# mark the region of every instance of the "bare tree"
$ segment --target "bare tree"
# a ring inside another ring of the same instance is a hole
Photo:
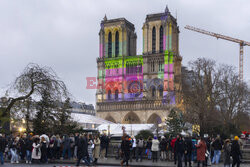
[[[216,66],[215,61],[203,58],[199,58],[199,59],[190,63],[190,71],[186,70],[183,71],[182,82],[182,86],[181,93],[186,112],[185,113],[185,119],[189,122],[193,124],[198,124],[200,127],[200,133],[213,133],[215,127],[216,128],[222,129],[232,125],[236,125],[237,116],[240,112],[243,113],[247,110],[247,106],[249,105],[249,92],[247,87],[244,83],[240,82],[239,78],[237,74],[232,67],[224,65]]]
[[[42,67],[37,64],[31,63],[32,64],[28,64],[20,76],[18,76],[8,90],[8,92],[12,92],[14,94],[19,96],[15,98],[10,98],[9,104],[8,105],[6,109],[7,114],[13,106],[17,101],[25,100],[32,96],[39,97],[45,92],[52,98],[55,99],[60,99],[68,96],[68,91],[63,81],[61,81],[54,71],[49,67]]]

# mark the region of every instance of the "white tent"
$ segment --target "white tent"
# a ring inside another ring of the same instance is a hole
[[[77,122],[85,129],[90,129],[95,130],[99,125],[104,124],[115,124],[112,122],[108,121],[96,116],[86,114],[76,113],[71,113],[71,116],[73,120]]]
[[[98,129],[100,133],[107,132],[105,133],[110,133],[110,135],[115,136],[122,136],[123,134],[122,126],[123,127],[125,127],[125,130],[127,134],[136,136],[140,130],[149,130],[153,131],[155,128],[154,129],[154,124],[102,124],[96,129]]]

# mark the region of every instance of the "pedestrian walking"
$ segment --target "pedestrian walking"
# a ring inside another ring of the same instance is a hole
[[[121,147],[121,151],[123,156],[123,158],[120,164],[121,164],[122,167],[125,162],[127,167],[128,166],[128,162],[130,157],[130,149],[132,146],[131,142],[129,140],[129,136],[127,135],[126,134],[124,138],[123,136]]]
[[[187,162],[189,163],[189,167],[193,166],[191,164],[192,149],[193,147],[192,145],[192,141],[190,136],[187,136],[184,141],[184,153],[185,167],[187,167]]]
[[[231,149],[231,153],[233,160],[232,167],[234,167],[237,163],[237,167],[240,167],[240,158],[242,158],[242,156],[239,143],[238,140],[239,142],[239,137],[237,136],[235,136],[233,141],[232,144]]]
[[[99,136],[95,136],[94,141],[94,148],[93,152],[94,164],[96,164],[99,158],[100,152],[100,141]]]
[[[87,158],[88,156],[88,144],[86,139],[83,134],[79,136],[81,137],[79,138],[77,148],[78,148],[77,151],[77,161],[76,166],[79,166],[81,160],[84,160],[85,163],[88,167],[90,164]]]
[[[131,136],[131,142],[132,144],[130,156],[130,162],[132,162],[132,159],[135,158],[136,148],[136,140],[134,136]]]
[[[68,135],[64,135],[62,143],[63,143],[63,154],[62,155],[63,159],[66,159],[65,155],[67,151],[68,154],[67,159],[70,159],[71,157],[71,150],[70,146],[71,142],[70,137]]]
[[[230,143],[230,139],[226,139],[223,147],[224,155],[224,167],[230,167],[231,162],[230,161],[231,147]]]
[[[222,143],[219,135],[218,135],[215,140],[212,144],[212,146],[214,149],[214,155],[212,161],[213,165],[214,163],[218,164],[220,160],[221,153],[222,147]]]
[[[146,148],[146,153],[148,157],[148,160],[151,160],[152,156],[151,147],[152,149],[152,140],[151,136],[150,136],[147,141]]]
[[[141,135],[137,141],[137,145],[136,143],[137,148],[136,159],[137,162],[140,157],[140,159],[141,163],[142,161],[142,156],[144,145],[144,141],[142,137]]]
[[[195,145],[197,149],[197,157],[198,167],[200,166],[200,164],[201,162],[203,167],[205,166],[205,155],[207,147],[206,148],[206,143],[203,137],[201,137],[199,143]]]
[[[178,138],[173,138],[171,141],[172,155],[174,155],[174,164],[176,164],[177,160],[177,156],[176,152],[175,143],[177,139]]]
[[[106,148],[108,147],[108,141],[109,143],[108,139],[109,140],[105,132],[101,137],[100,141],[101,143],[100,142],[101,151],[100,149],[101,153],[101,156],[99,157],[106,159],[107,159],[106,156],[106,150],[107,152]]]
[[[161,139],[159,146],[160,147],[161,157],[160,159],[163,161],[166,160],[166,156],[167,146],[167,142],[164,136],[162,136]]]
[[[5,164],[4,163],[4,155],[5,149],[7,145],[7,141],[4,135],[0,134],[0,157],[1,165]]]
[[[31,154],[33,146],[32,147],[33,142],[30,135],[28,135],[25,141],[25,145],[26,155],[26,163],[30,163],[31,164],[32,159]]]
[[[40,142],[40,138],[39,137],[35,137],[34,140],[32,147],[33,145],[32,154],[32,161],[38,161],[39,162],[41,158],[41,151],[40,146],[41,148]]]
[[[19,153],[20,149],[19,144],[19,137],[15,137],[17,138],[14,138],[14,142],[12,139],[10,145],[11,159],[11,163],[19,163]]]
[[[93,138],[91,134],[89,134],[88,139],[88,149],[89,161],[90,163],[94,162],[93,157],[93,151],[94,145]]]
[[[159,149],[159,141],[155,135],[154,138],[152,141],[152,147],[151,148],[153,156],[153,162],[157,162],[158,158],[157,156]]]
[[[47,142],[45,138],[43,136],[41,139],[41,144],[40,142],[41,146],[41,162],[44,163],[48,163],[48,157],[47,152],[48,154],[47,146]]]
[[[182,160],[184,152],[184,142],[181,135],[177,135],[177,139],[175,143],[175,151],[177,158],[178,162],[177,166],[180,167],[182,167]]]

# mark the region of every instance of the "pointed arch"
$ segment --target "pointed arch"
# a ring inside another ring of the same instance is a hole
[[[140,119],[137,114],[132,111],[128,113],[127,113],[124,118],[122,122],[124,124],[140,124],[141,123]]]
[[[163,51],[163,26],[160,26],[160,31],[159,36],[160,34],[159,38],[160,42],[159,40],[160,47],[159,49],[161,54]]]
[[[112,98],[111,90],[109,88],[108,92],[107,97],[108,95],[108,100],[111,100]]]
[[[119,93],[117,88],[115,91],[115,100],[118,100],[119,96]]]
[[[161,118],[158,114],[154,113],[148,118],[147,123],[150,124],[158,124],[162,123],[162,119]]]
[[[108,37],[108,58],[111,58],[112,56],[112,34],[113,33],[109,32]]]
[[[111,122],[116,123],[115,119],[110,115],[109,115],[104,119]]]
[[[116,31],[115,38],[115,57],[118,57],[119,53],[119,33],[120,32]]]
[[[163,87],[164,86],[160,85],[158,87],[158,95],[161,99],[163,96]]]
[[[156,49],[156,31],[155,27],[153,27],[152,32],[152,53],[155,53]]]
[[[155,86],[151,86],[151,97],[154,98],[156,93],[156,89]]]

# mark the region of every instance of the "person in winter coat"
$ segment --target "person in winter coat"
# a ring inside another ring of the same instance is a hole
[[[240,165],[240,158],[242,158],[242,154],[241,154],[239,142],[238,143],[239,137],[237,136],[236,135],[232,143],[231,149],[231,153],[233,160],[232,167],[234,167],[237,163],[237,167],[241,166]]]
[[[206,165],[205,164],[205,155],[207,147],[206,148],[206,143],[203,137],[202,136],[199,143],[195,145],[197,149],[197,157],[198,167],[200,166],[200,162],[202,162],[202,166]]]
[[[94,164],[96,164],[99,158],[100,152],[100,141],[99,136],[95,136],[94,141],[94,148],[93,152]]]
[[[182,167],[182,159],[184,152],[184,142],[181,136],[179,135],[177,135],[177,139],[175,143],[175,147],[174,145],[175,149],[175,152],[177,157],[178,163],[178,165],[176,166],[181,167]]]
[[[167,146],[167,142],[164,136],[162,136],[161,139],[161,141],[159,145],[161,153],[161,160],[166,160],[166,154]]]
[[[26,155],[26,143],[25,145],[26,137],[28,135],[24,134],[23,134],[21,138],[19,139],[20,153],[21,160],[25,160],[24,159]]]
[[[90,164],[87,157],[88,157],[88,144],[87,139],[83,136],[85,135],[80,135],[80,137],[78,141],[77,148],[77,162],[76,166],[79,166],[81,160],[84,160],[85,164],[88,165]]]
[[[55,155],[56,159],[60,159],[61,153],[61,149],[60,151],[62,141],[60,137],[60,135],[56,135],[56,138],[54,142]]]
[[[191,167],[191,163],[192,149],[193,148],[192,141],[191,137],[187,136],[184,141],[184,155],[185,163],[185,167],[187,166],[187,162],[189,162],[189,167]]]
[[[88,152],[89,158],[90,162],[89,160],[90,163],[94,161],[93,158],[93,144],[94,144],[92,135],[90,134],[88,137]]]
[[[171,140],[171,145],[170,143],[172,150],[171,149],[172,153],[173,155],[174,153],[174,162],[176,165],[177,157],[175,149],[175,143],[177,139],[178,138],[175,138]]]
[[[149,137],[146,145],[146,151],[148,156],[148,160],[151,160],[152,154],[151,150],[152,146],[152,139],[153,138]]]
[[[40,146],[41,148],[40,142],[40,138],[38,137],[37,136],[34,140],[33,144],[32,147],[33,145],[32,154],[32,160],[36,160],[37,161],[41,159],[41,151]]]
[[[47,143],[45,138],[43,136],[41,139],[41,144],[40,142],[41,146],[41,162],[44,163],[48,163],[47,148]]]
[[[4,135],[0,134],[0,157],[1,165],[5,164],[4,163],[4,154],[7,143],[7,139],[6,141],[5,137],[2,136]]]
[[[101,144],[100,142],[101,151],[100,149],[101,153],[101,158],[107,159],[106,158],[106,156],[107,152],[106,154],[107,149],[106,149],[108,146],[109,140],[105,132],[101,137],[100,140]]]
[[[159,141],[155,135],[154,138],[152,141],[152,145],[151,149],[153,156],[153,162],[156,161],[157,163],[157,158],[158,160],[157,155],[157,154],[159,150]]]
[[[129,136],[127,135],[126,134],[124,138],[123,136],[123,138],[121,146],[121,150],[123,155],[123,159],[120,164],[121,164],[122,167],[125,162],[127,167],[128,166],[128,162],[130,157],[130,149],[132,146],[132,144],[129,140]]]
[[[220,160],[221,152],[222,148],[222,144],[221,140],[219,136],[217,136],[217,137],[213,143],[212,142],[212,146],[214,149],[214,155],[212,161],[212,163],[214,163],[218,164]]]
[[[32,147],[33,142],[31,138],[31,136],[27,136],[26,140],[25,141],[26,158],[26,163],[30,163],[31,165],[32,157],[31,159],[31,154],[33,146]]]
[[[66,151],[68,154],[67,158],[70,159],[71,157],[71,147],[70,149],[71,140],[69,136],[67,135],[66,134],[63,138],[63,155],[62,155],[65,160],[66,158],[65,157]]]
[[[135,158],[136,148],[136,138],[133,136],[131,136],[131,142],[132,144],[130,156],[130,162],[132,162],[132,159]]]
[[[230,158],[231,150],[230,139],[226,139],[224,145],[223,149],[224,153],[224,167],[230,167]]]
[[[142,162],[142,156],[144,145],[144,141],[142,137],[140,136],[138,140],[137,141],[137,145],[136,143],[137,149],[136,161],[138,161],[139,157],[141,162]]]
[[[11,163],[16,163],[14,162],[19,163],[19,153],[20,149],[19,144],[19,139],[20,138],[16,137],[13,142],[13,140],[10,141],[10,145],[11,159]]]

